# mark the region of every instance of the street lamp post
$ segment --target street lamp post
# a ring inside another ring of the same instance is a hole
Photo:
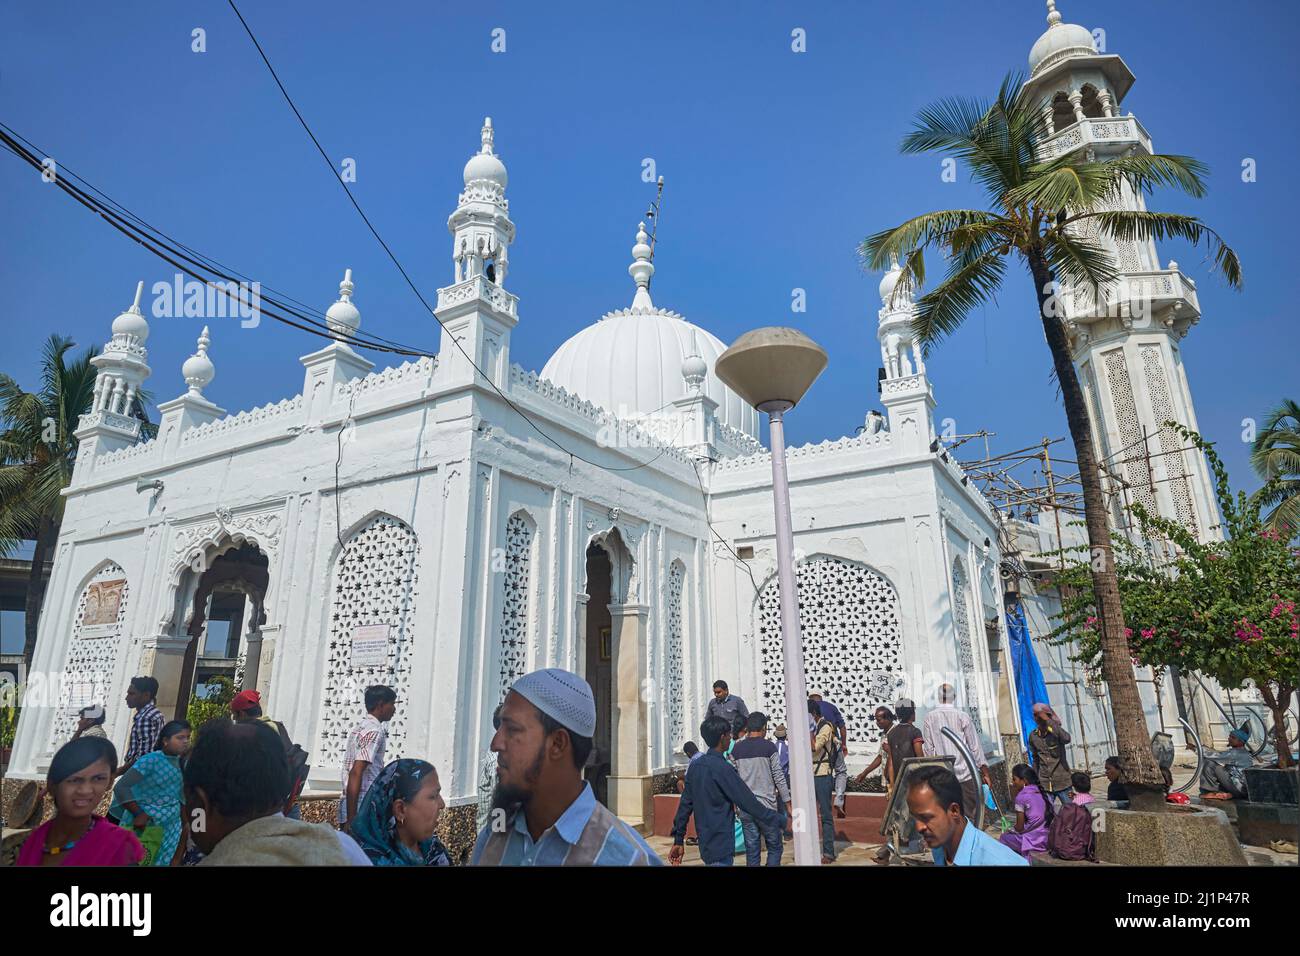
[[[810,742],[805,733],[807,703],[793,551],[793,541],[783,427],[784,414],[796,405],[827,364],[827,352],[802,333],[791,328],[767,327],[744,334],[715,361],[715,374],[745,400],[769,416],[779,594],[782,628],[786,717],[789,727],[795,865],[817,865],[820,861]]]

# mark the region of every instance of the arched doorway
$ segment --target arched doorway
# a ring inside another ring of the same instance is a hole
[[[175,701],[175,717],[183,718],[196,685],[216,675],[231,676],[239,690],[241,686],[256,687],[260,652],[260,628],[266,621],[264,604],[269,578],[269,560],[257,545],[247,541],[237,545],[232,542],[195,578],[192,598],[188,601],[183,635],[187,642],[181,666]]]
[[[588,598],[586,621],[584,676],[592,688],[596,701],[597,725],[593,748],[584,775],[591,784],[597,800],[608,806],[608,777],[611,769],[612,689],[612,623],[610,611],[612,566],[609,554],[599,543],[591,542],[586,551],[586,591]]]

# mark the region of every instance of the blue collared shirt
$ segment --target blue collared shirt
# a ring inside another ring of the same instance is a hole
[[[526,815],[521,808],[513,811],[499,831],[494,832],[492,814],[477,839],[470,865],[529,866],[597,866],[664,865],[662,861],[635,830],[597,802],[589,782],[579,795],[552,826],[534,842],[527,826]]]
[[[953,865],[960,866],[1029,866],[1028,861],[1018,853],[982,831],[968,820],[954,858]],[[943,846],[932,849],[932,855],[935,865],[942,866],[946,864],[946,854]]]

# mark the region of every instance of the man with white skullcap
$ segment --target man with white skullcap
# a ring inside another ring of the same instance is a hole
[[[95,704],[83,708],[79,711],[77,728],[72,739],[76,739],[80,737],[99,737],[103,738],[107,736],[103,726],[106,716],[105,708],[101,705]]]
[[[538,866],[663,865],[639,833],[597,802],[590,785],[582,778],[582,769],[591,751],[596,727],[596,707],[591,688],[582,677],[556,667],[525,674],[514,683],[494,716],[495,733],[490,748],[497,756],[498,783],[493,794],[493,807],[474,847],[472,865]]]

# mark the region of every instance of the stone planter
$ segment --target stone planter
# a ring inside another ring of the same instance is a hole
[[[1300,805],[1298,795],[1300,776],[1300,769],[1293,767],[1288,769],[1268,768],[1249,768],[1244,771],[1249,801],[1255,803]]]
[[[1247,861],[1226,815],[1219,809],[1172,805],[1162,812],[1107,809],[1099,821],[1096,836],[1096,856],[1100,862],[1137,866],[1246,866]]]

